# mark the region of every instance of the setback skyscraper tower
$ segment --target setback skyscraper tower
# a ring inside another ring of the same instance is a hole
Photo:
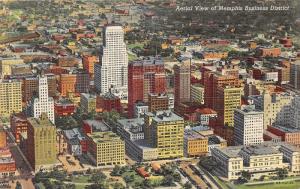
[[[104,94],[108,92],[110,88],[112,88],[112,92],[122,98],[127,97],[128,89],[127,90],[128,76],[128,57],[126,49],[126,45],[124,41],[124,32],[122,26],[110,25],[104,28],[103,37],[103,46],[102,51],[100,57],[100,63],[95,65],[95,87],[98,93]]]

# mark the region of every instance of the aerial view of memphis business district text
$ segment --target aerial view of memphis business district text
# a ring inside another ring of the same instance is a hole
[[[300,189],[300,2],[296,0],[259,0],[247,1],[215,0],[205,1],[163,0],[0,0],[0,188],[25,189],[221,189]],[[214,6],[239,7],[287,7],[277,12],[266,8],[258,8],[252,11],[223,9],[215,10]],[[185,7],[209,7],[200,11]]]

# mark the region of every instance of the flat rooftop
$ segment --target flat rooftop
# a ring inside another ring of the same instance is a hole
[[[191,129],[185,129],[184,134],[184,138],[186,138],[190,140],[204,139],[207,138],[203,136],[197,132]]]
[[[116,134],[110,131],[106,131],[108,132],[93,132],[93,133],[88,135],[96,144],[109,142],[120,141],[121,141],[120,137]]]
[[[158,111],[155,113],[149,113],[151,112],[146,113],[146,115],[153,117],[153,120],[159,123],[159,122],[163,122],[178,121],[183,121],[184,119],[173,112],[169,110],[165,110],[167,111]]]
[[[105,132],[103,131],[108,131],[110,130],[109,126],[104,123],[103,121],[93,120],[85,120],[83,121],[85,125],[86,124],[87,124],[92,127],[93,131],[93,132],[98,131]]]

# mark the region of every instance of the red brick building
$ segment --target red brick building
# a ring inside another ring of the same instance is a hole
[[[10,119],[11,129],[16,141],[16,143],[19,143],[20,141],[20,135],[23,133],[27,133],[28,127],[28,122],[26,116],[24,114],[20,113],[20,114],[11,115]]]
[[[3,148],[0,148],[0,178],[6,177],[9,176],[14,176],[16,171],[16,163],[9,148],[7,147]]]
[[[97,111],[101,112],[105,112],[105,111],[109,112],[113,110],[114,110],[120,113],[122,112],[122,108],[120,98],[114,95],[113,93],[109,92],[103,95],[97,95],[96,100],[96,107]]]
[[[61,94],[61,96],[65,97],[66,96],[68,92],[77,93],[87,93],[89,90],[89,81],[90,83],[89,75],[88,73],[82,70],[79,71],[75,73],[63,74],[60,75],[59,88],[59,90]]]
[[[0,129],[0,148],[3,148],[7,146],[7,137],[6,132],[1,126]]]
[[[267,131],[271,132],[271,133],[280,137],[281,137],[281,140],[290,144],[292,144],[300,147],[300,129],[296,129],[283,127],[276,127],[270,126],[272,127],[268,127]]]
[[[89,74],[90,75],[90,79],[93,79],[94,77],[94,65],[97,61],[98,62],[97,56],[88,55],[84,55],[82,59],[83,67]]]
[[[279,48],[259,48],[257,51],[257,55],[261,57],[279,57],[281,54],[281,49]]]
[[[33,96],[39,95],[38,94],[38,77],[34,76],[35,77],[30,76],[32,77],[25,77],[22,82],[22,94],[23,102],[27,102],[31,100]],[[56,79],[56,78],[54,74],[44,74],[47,76],[48,84],[48,93],[50,97],[55,97],[57,92]]]
[[[216,108],[217,100],[217,90],[219,87],[228,86],[239,86],[239,79],[234,71],[233,73],[230,72],[224,73],[229,75],[223,75],[219,72],[220,73],[214,72],[205,72],[204,75],[204,91],[205,91],[204,95],[204,99],[205,105],[209,108],[215,109]]]
[[[164,64],[161,58],[155,57],[151,57],[140,61],[130,62],[128,69],[128,109],[129,117],[132,117],[134,113],[134,105],[137,101],[141,101],[148,102],[148,93],[165,93],[166,89],[166,77],[164,68]]]
[[[58,57],[57,64],[58,66],[63,67],[74,67],[78,66],[79,62],[79,59],[72,57],[60,57],[59,59]]]
[[[75,104],[69,100],[65,99],[62,99],[57,102],[55,102],[54,107],[55,114],[58,116],[67,116],[71,115],[75,112],[75,108],[76,108]]]

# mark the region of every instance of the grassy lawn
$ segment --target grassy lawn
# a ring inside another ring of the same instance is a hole
[[[285,183],[271,183],[252,185],[236,185],[226,182],[225,182],[214,176],[215,180],[221,185],[223,189],[230,189],[228,188],[237,189],[299,189],[300,187],[300,181],[288,181]]]
[[[88,183],[89,181],[90,176],[77,176],[79,177],[73,176],[72,181],[72,182],[77,183]]]
[[[78,189],[85,189],[85,185],[75,185],[75,188]]]
[[[132,44],[129,44],[126,46],[130,49],[134,49],[132,48],[138,47],[143,48],[144,44],[145,43],[136,43]]]
[[[293,183],[281,184],[274,184],[276,183],[270,184],[261,185],[245,186],[247,185],[234,186],[234,189],[299,189],[300,187],[300,182],[291,182]]]
[[[214,176],[213,176],[216,181],[222,188],[223,189],[229,189],[229,188],[226,183],[219,179],[218,177]]]
[[[134,185],[137,183],[141,183],[145,180],[143,178],[138,175],[135,171],[127,171],[129,172],[125,172],[123,175],[122,173],[122,178],[124,178],[126,176],[132,176],[132,174],[134,178],[133,182],[129,183],[132,187]]]

